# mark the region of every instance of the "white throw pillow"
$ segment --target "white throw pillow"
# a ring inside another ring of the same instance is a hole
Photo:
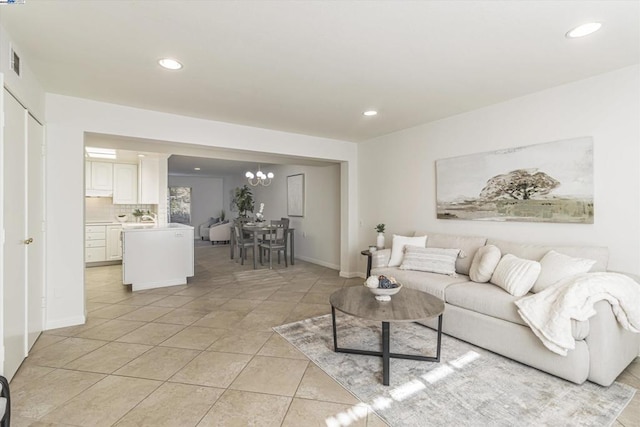
[[[471,264],[469,274],[472,281],[482,283],[488,282],[491,278],[497,266],[501,259],[501,251],[496,245],[487,245],[479,248],[476,253]]]
[[[391,255],[388,266],[391,267],[395,267],[399,266],[402,262],[405,246],[416,246],[424,248],[426,246],[427,236],[410,237],[395,235],[394,233],[393,237]]]
[[[514,296],[525,296],[533,286],[539,275],[541,270],[541,266],[539,262],[519,258],[511,254],[505,254],[498,264],[491,278],[491,283],[495,284],[502,288]]]
[[[461,249],[425,248],[410,246],[406,246],[403,261],[399,268],[403,270],[412,270],[430,272],[449,275],[456,277],[455,264]]]
[[[551,250],[540,260],[541,268],[541,272],[531,291],[537,293],[543,290],[561,280],[575,275],[588,272],[596,262],[595,260],[579,258],[574,258]]]

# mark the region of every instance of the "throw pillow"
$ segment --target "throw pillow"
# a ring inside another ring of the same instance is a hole
[[[497,246],[491,245],[487,245],[479,248],[476,253],[471,264],[469,274],[472,281],[482,283],[488,282],[491,278],[501,258],[501,251]]]
[[[575,275],[588,272],[596,262],[595,260],[579,258],[574,258],[551,250],[540,260],[541,268],[541,272],[533,287],[532,292],[537,293],[543,290],[561,280]]]
[[[424,248],[426,246],[427,236],[410,237],[395,235],[394,233],[393,237],[391,255],[388,266],[391,267],[396,267],[400,265],[403,259],[405,246],[416,246]]]
[[[399,268],[403,270],[412,270],[430,272],[449,275],[456,277],[455,264],[461,249],[425,248],[410,246],[406,246],[403,261]]]
[[[540,262],[519,258],[511,254],[505,254],[498,264],[491,278],[491,283],[495,284],[502,288],[514,296],[525,296],[533,286],[539,275],[541,270]]]

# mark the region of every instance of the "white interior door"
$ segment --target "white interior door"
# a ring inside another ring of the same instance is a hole
[[[4,118],[5,123],[3,135],[4,154],[3,163],[4,202],[3,207],[5,237],[3,267],[3,335],[5,353],[4,368],[4,376],[11,379],[27,354],[26,325],[26,259],[27,250],[26,239],[26,181],[25,177],[26,163],[26,110],[4,89]]]
[[[43,306],[44,288],[44,197],[44,135],[43,126],[29,115],[27,131],[27,147],[28,152],[27,185],[28,190],[27,201],[27,237],[34,240],[28,245],[27,254],[27,318],[28,350],[31,348],[42,331],[44,324],[44,310]]]

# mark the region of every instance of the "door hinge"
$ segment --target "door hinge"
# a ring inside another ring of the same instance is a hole
[[[46,232],[46,221],[41,221],[41,230],[42,232]]]
[[[41,308],[46,308],[46,297],[42,297],[41,300],[42,300],[42,304]]]
[[[6,230],[2,229],[1,236],[2,243],[4,246],[5,242],[5,231]]]
[[[41,156],[44,157],[46,156],[46,144],[42,144],[41,147]]]

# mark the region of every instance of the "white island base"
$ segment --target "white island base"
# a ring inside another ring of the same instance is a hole
[[[124,227],[122,232],[123,248],[123,284],[131,284],[134,291],[186,284],[188,277],[194,276],[194,228],[183,224],[171,223],[166,225],[152,226],[137,226]]]

